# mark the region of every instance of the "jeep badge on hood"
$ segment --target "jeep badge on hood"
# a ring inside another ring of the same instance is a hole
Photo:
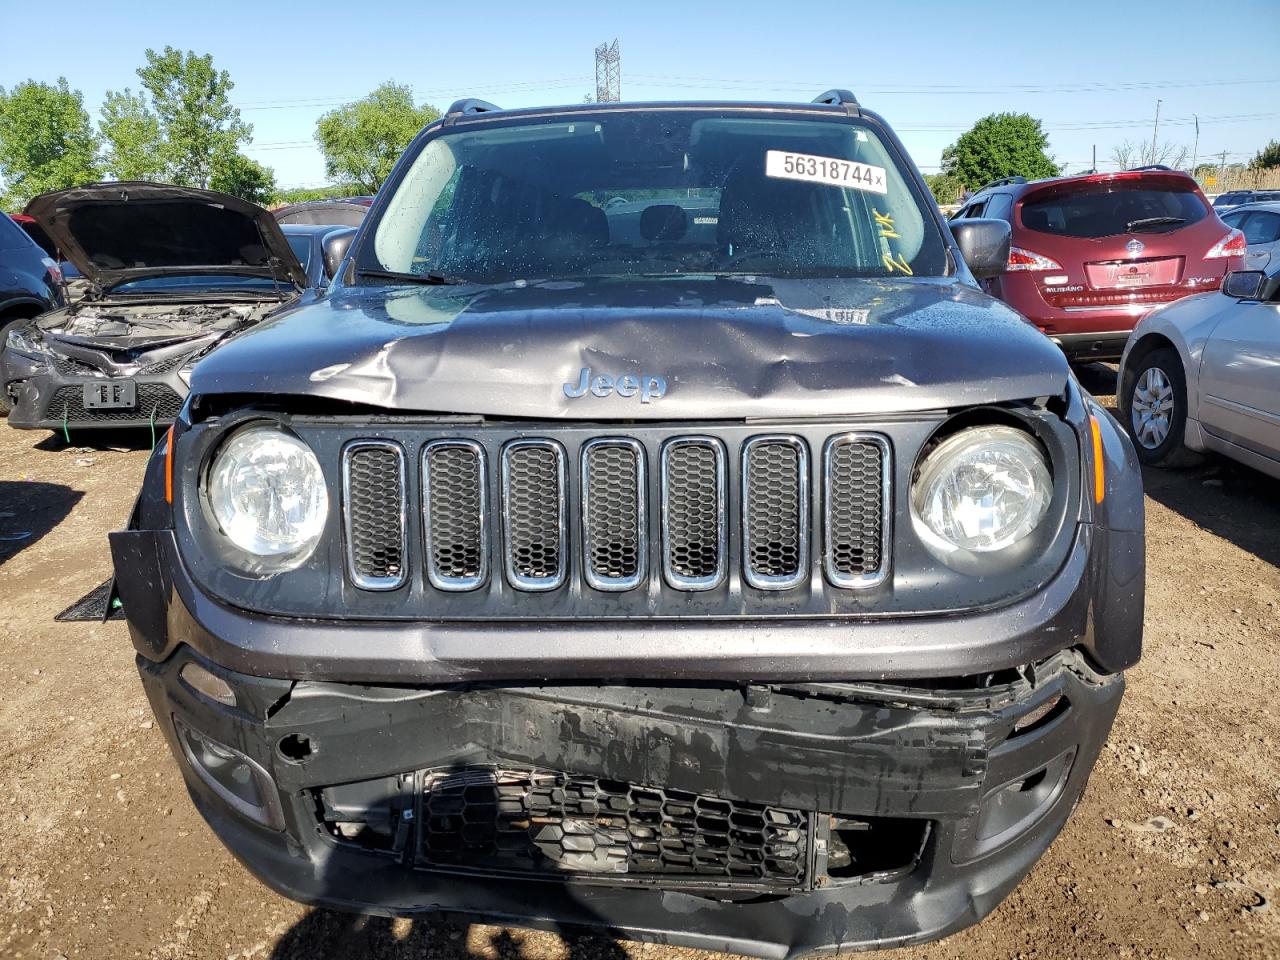
[[[639,395],[641,403],[647,404],[662,398],[666,394],[667,384],[664,377],[645,374],[638,376],[627,374],[616,377],[605,374],[599,374],[593,377],[589,366],[580,369],[578,383],[566,382],[563,386],[564,395],[570,399],[581,397],[589,392],[596,397],[605,398],[616,392],[620,397],[629,398]]]

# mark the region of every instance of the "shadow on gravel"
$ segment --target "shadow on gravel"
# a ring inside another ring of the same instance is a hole
[[[34,481],[18,481],[0,480],[0,564],[37,542],[64,519],[85,494],[64,485]]]
[[[1092,395],[1099,398],[1110,397],[1115,394],[1116,386],[1117,370],[1115,366],[1102,363],[1092,363],[1074,367],[1075,374],[1082,386]]]
[[[1143,474],[1145,492],[1149,497],[1190,520],[1209,532],[1230,542],[1273,566],[1280,567],[1280,499],[1276,481],[1256,471],[1228,460],[1214,457],[1197,469],[1182,471],[1145,468]]]
[[[35,449],[47,452],[55,452],[129,450],[148,450],[154,447],[152,431],[147,428],[77,430],[73,426],[69,430],[69,442],[62,432],[46,434],[33,445]],[[155,438],[156,444],[162,439],[167,427],[156,427]]]
[[[429,916],[413,920],[407,933],[395,929],[404,925],[386,918],[362,916],[317,909],[307,914],[279,940],[269,960],[452,960],[480,960],[487,955],[502,960],[525,960],[524,947],[518,935],[504,929],[489,937],[490,954],[472,953],[468,945],[469,923],[443,916]],[[627,954],[617,941],[601,935],[561,931],[569,960],[626,960]]]

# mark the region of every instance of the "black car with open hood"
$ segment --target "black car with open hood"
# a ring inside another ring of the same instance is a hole
[[[265,884],[307,903],[395,916],[444,911],[542,927],[585,926],[640,939],[774,957],[906,944],[937,938],[980,919],[1014,888],[1066,823],[1104,743],[1141,644],[1144,558],[1141,484],[1132,446],[1047,338],[977,286],[1009,261],[1009,225],[979,218],[947,225],[889,125],[840,90],[807,104],[596,104],[512,111],[463,100],[410,144],[355,235],[328,243],[324,260],[338,264],[326,296],[234,338],[194,369],[189,402],[152,458],[129,528],[110,535],[117,581],[145,689],[196,805],[219,836]]]
[[[186,399],[191,366],[218,344],[286,306],[300,302],[308,277],[271,213],[252,203],[213,191],[144,182],[112,182],[40,195],[26,209],[61,253],[84,276],[89,292],[68,306],[9,329],[0,358],[0,405],[9,410],[10,426],[69,431],[89,427],[168,426]]]

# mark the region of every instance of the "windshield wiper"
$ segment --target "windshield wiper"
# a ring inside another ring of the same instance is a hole
[[[433,272],[418,274],[406,273],[373,269],[362,269],[357,272],[361,275],[428,285],[453,285],[464,284],[474,282],[463,278],[450,276]]]
[[[1180,224],[1185,222],[1185,218],[1168,216],[1160,216],[1156,217],[1142,218],[1131,221],[1126,224],[1126,232],[1134,232],[1149,227]]]

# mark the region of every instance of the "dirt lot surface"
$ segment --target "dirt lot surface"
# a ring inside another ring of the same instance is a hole
[[[74,447],[0,425],[0,875],[0,958],[245,958],[305,960],[442,957],[694,960],[692,951],[444,922],[366,920],[300,907],[267,891],[230,857],[195,813],[142,694],[124,624],[54,623],[53,615],[110,575],[104,533],[123,524],[142,474],[149,438],[133,438],[133,448]],[[1280,486],[1244,469],[1216,461],[1189,472],[1148,474],[1148,600],[1146,648],[1087,793],[1063,835],[1010,898],[979,926],[922,949],[882,954],[887,958],[967,958],[1280,957],[1280,699]]]

